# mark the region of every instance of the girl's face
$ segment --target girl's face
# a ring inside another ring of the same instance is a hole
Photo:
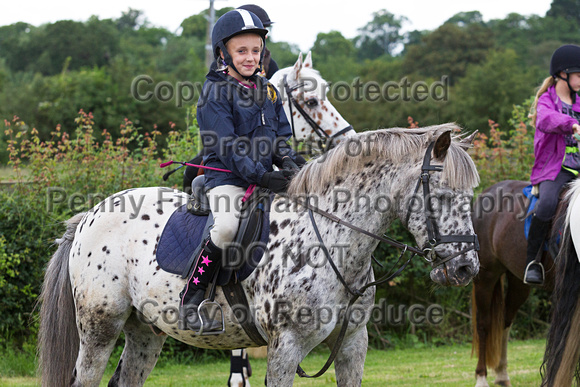
[[[232,62],[238,71],[242,76],[251,77],[259,66],[261,50],[262,50],[262,39],[258,34],[247,33],[235,36],[228,41],[226,45],[228,52],[232,58]],[[244,81],[241,77],[238,78],[238,74],[234,71],[230,74],[239,80]]]
[[[576,92],[580,91],[580,72],[577,72],[573,73],[569,73],[568,75],[569,83],[572,89]]]

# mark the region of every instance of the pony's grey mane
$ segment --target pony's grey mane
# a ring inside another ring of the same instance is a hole
[[[449,123],[440,125],[414,129],[402,128],[383,129],[359,133],[343,141],[321,158],[312,160],[293,178],[288,191],[289,195],[321,193],[327,185],[334,183],[338,177],[360,170],[368,163],[374,163],[378,160],[389,161],[396,165],[415,160],[417,164],[422,163],[424,153],[428,145],[442,134],[448,131],[456,132],[460,129],[456,124]],[[461,136],[453,136],[453,140],[444,159],[442,177],[443,182],[453,189],[472,189],[479,184],[479,177],[475,164],[465,150],[470,144],[463,143]]]
[[[569,226],[572,214],[570,210],[573,206],[575,202],[580,196],[580,180],[576,179],[569,185],[570,189],[566,194],[566,198],[569,202],[568,206],[568,210],[566,214],[566,218],[565,223],[567,229]]]

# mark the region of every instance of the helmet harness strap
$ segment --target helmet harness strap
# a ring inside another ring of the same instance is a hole
[[[568,77],[564,78],[558,74],[555,77],[565,81],[569,89],[570,93],[571,100],[573,106],[576,102],[577,93],[574,91],[570,84],[569,77],[569,73],[566,73]]]

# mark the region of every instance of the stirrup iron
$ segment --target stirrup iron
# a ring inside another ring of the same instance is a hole
[[[538,261],[531,261],[526,267],[524,274],[523,280],[524,284],[531,286],[542,286],[545,282],[545,270],[542,263]],[[542,278],[542,282],[541,284],[533,283],[528,283],[526,279],[527,278],[528,270],[532,265],[537,265],[540,267],[541,271]]]
[[[213,300],[209,299],[204,299],[199,305],[197,310],[198,316],[200,323],[200,329],[194,334],[199,335],[217,335],[221,334],[225,332],[225,324],[223,311],[219,303]],[[208,331],[204,331],[204,327],[207,323],[210,327],[213,322],[221,323],[221,329],[213,329]],[[216,315],[219,310],[219,318],[215,319]],[[215,317],[211,320],[210,316]],[[207,317],[208,321],[205,321]]]

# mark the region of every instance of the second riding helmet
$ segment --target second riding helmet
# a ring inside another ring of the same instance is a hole
[[[555,77],[561,72],[569,73],[576,72],[580,72],[580,46],[569,44],[560,47],[554,52],[551,59],[550,68],[550,74]]]
[[[570,95],[573,103],[575,103],[577,93],[572,88],[569,81],[569,77],[563,78],[559,75],[561,71],[567,74],[576,72],[580,72],[580,46],[569,44],[560,47],[553,53],[550,64],[550,75],[553,77],[562,79],[566,82],[570,91]]]
[[[268,14],[267,13],[263,8],[257,5],[253,4],[247,4],[239,7],[237,8],[240,9],[244,9],[253,13],[258,16],[260,20],[261,20],[264,27],[268,27],[275,23],[271,21]]]
[[[264,27],[260,19],[256,15],[249,11],[241,9],[237,9],[228,12],[219,18],[213,27],[212,36],[212,47],[215,60],[219,62],[221,59],[220,52],[223,53],[225,64],[230,66],[237,72],[239,72],[234,65],[231,57],[226,49],[226,45],[229,40],[235,36],[246,33],[254,33],[260,36],[262,40],[262,48],[260,58],[260,68],[264,55],[264,51],[266,43],[265,35],[269,32]]]

